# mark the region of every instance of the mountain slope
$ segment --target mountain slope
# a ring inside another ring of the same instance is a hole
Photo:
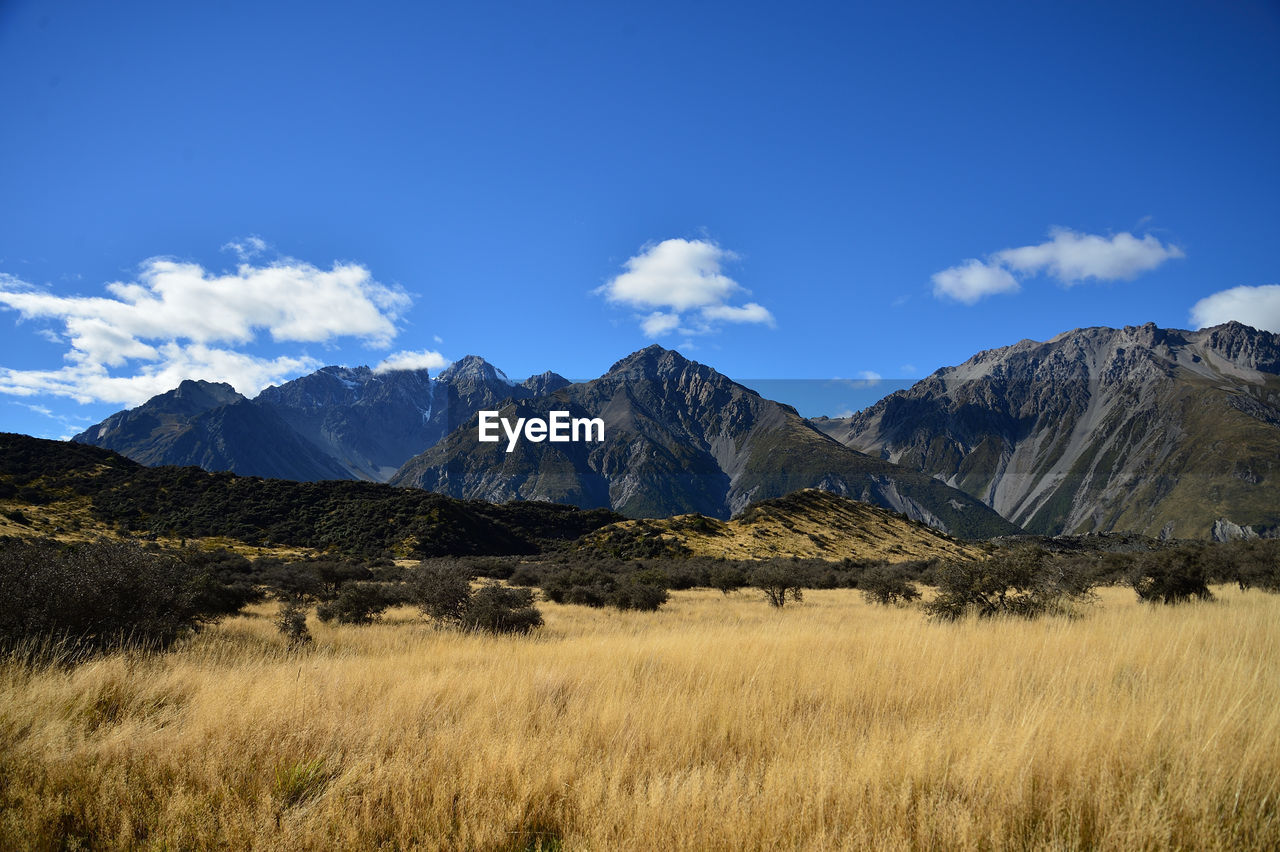
[[[961,543],[926,526],[867,503],[851,500],[820,490],[808,489],[751,504],[740,514],[727,522],[692,514],[665,519],[645,519],[617,522],[584,536],[577,546],[607,554],[630,552],[629,545],[637,540],[670,542],[674,549],[691,555],[735,559],[765,559],[774,557],[880,559],[897,562],[920,559],[973,559],[980,554],[976,548]]]
[[[190,380],[134,409],[118,412],[72,440],[111,449],[147,465],[195,465],[210,470],[304,481],[339,478],[385,482],[407,459],[429,447],[483,408],[492,408],[507,399],[524,399],[564,387],[569,381],[549,371],[516,384],[481,358],[467,355],[433,380],[425,369],[376,372],[367,367],[330,366],[281,385],[267,388],[248,401],[229,385]]]
[[[600,417],[605,423],[605,441],[596,443],[521,442],[509,453],[506,442],[482,443],[477,440],[478,421],[474,417],[434,447],[409,461],[391,480],[393,484],[418,487],[476,500],[545,499],[577,505],[609,507],[631,517],[659,517],[693,512],[726,519],[754,500],[781,496],[801,488],[817,487],[891,508],[954,534],[977,537],[1015,532],[1015,528],[979,502],[927,476],[847,449],[814,429],[790,407],[766,399],[705,366],[655,345],[619,361],[602,378],[561,388],[548,396],[512,401],[500,410],[503,418],[546,417],[551,410],[566,410],[574,417]]]
[[[1165,330],[1153,326],[1079,329],[1044,342],[1028,341],[980,353],[959,366],[943,369],[848,419],[813,421],[818,428],[850,447],[937,476],[979,498],[1032,533],[1051,534],[1114,530],[1178,537],[1211,537],[1280,532],[1280,336],[1231,323],[1199,331]]]
[[[454,500],[444,496],[368,482],[342,481],[298,482],[206,472],[193,467],[143,466],[111,451],[87,445],[0,433],[0,528],[5,534],[90,536],[117,532],[177,538],[229,538],[251,546],[287,546],[362,555],[432,556],[474,554],[529,554],[573,539],[622,518],[608,511],[580,511],[568,506],[540,503],[512,503],[500,506]]]
[[[195,465],[211,471],[230,471],[238,474],[305,481],[351,478],[343,468],[304,439],[271,410],[258,407],[226,384],[187,380],[172,391],[153,397],[141,406],[115,414],[72,439],[77,442],[114,450],[143,464]]]
[[[439,432],[430,422],[434,389],[427,370],[408,370],[374,373],[369,367],[327,367],[293,381],[264,389],[253,402],[274,412],[291,427],[343,467],[350,478],[384,481],[409,457],[438,440]]]

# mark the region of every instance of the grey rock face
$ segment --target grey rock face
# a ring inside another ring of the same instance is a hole
[[[1184,537],[1210,537],[1219,518],[1268,531],[1280,524],[1280,336],[1231,323],[1199,331],[1161,329],[1151,324],[1120,329],[1092,328],[1071,331],[1044,342],[1028,341],[980,353],[959,366],[945,368],[850,418],[815,422],[820,429],[850,447],[928,473],[970,493],[1031,532],[1047,534],[1119,530]]]
[[[237,474],[305,481],[350,478],[344,469],[301,437],[270,410],[259,408],[226,384],[184,380],[177,389],[155,397],[135,409],[119,412],[74,438],[77,442],[111,449],[146,465],[195,465],[211,471],[229,471]]]
[[[567,410],[574,417],[600,417],[606,424],[603,443],[520,443],[508,454],[505,441],[488,445],[477,441],[477,422],[473,418],[433,448],[409,461],[392,480],[393,484],[425,488],[460,497],[492,500],[543,499],[589,507],[608,507],[636,518],[695,512],[725,519],[755,500],[781,496],[804,487],[819,487],[897,510],[956,534],[976,536],[1014,531],[1013,527],[979,502],[927,476],[851,450],[821,435],[790,407],[766,399],[709,368],[655,345],[619,361],[599,380],[563,387],[549,395],[513,400],[500,410],[503,418],[546,417],[551,410]]]

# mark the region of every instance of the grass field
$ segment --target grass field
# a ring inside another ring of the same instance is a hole
[[[776,612],[751,593],[679,592],[659,614],[637,614],[544,604],[547,626],[533,637],[499,638],[435,630],[406,610],[371,628],[312,625],[315,647],[295,655],[285,651],[265,606],[212,628],[167,655],[112,655],[72,669],[0,668],[0,848],[513,849],[615,849],[1280,848],[1280,597],[1222,588],[1217,603],[1170,608],[1138,606],[1128,590],[1109,589],[1083,619],[932,625],[915,610],[874,608],[848,590],[806,592],[805,603]]]

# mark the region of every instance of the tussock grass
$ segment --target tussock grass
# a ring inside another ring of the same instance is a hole
[[[0,666],[0,848],[594,849],[1278,848],[1280,839],[1280,597],[1221,588],[1217,604],[1139,607],[1126,590],[1103,590],[1101,603],[1081,619],[926,623],[918,611],[868,606],[854,590],[814,591],[799,605],[776,612],[751,593],[677,592],[663,611],[647,615],[544,604],[547,626],[531,637],[500,637],[435,630],[405,610],[370,628],[311,624],[315,646],[290,654],[264,606],[217,626],[167,654],[114,654],[73,668]]]

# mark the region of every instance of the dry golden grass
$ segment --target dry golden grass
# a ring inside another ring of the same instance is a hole
[[[497,638],[433,630],[407,612],[368,628],[314,626],[315,650],[289,655],[264,609],[227,621],[166,656],[114,655],[70,670],[0,669],[0,848],[238,848],[615,849],[1280,848],[1280,598],[1222,588],[1217,604],[1140,608],[1124,590],[1106,590],[1101,605],[1077,621],[928,624],[917,611],[872,608],[850,591],[810,592],[803,604],[778,613],[750,594],[680,593],[658,614],[631,614],[544,605],[547,626],[533,638]]]

